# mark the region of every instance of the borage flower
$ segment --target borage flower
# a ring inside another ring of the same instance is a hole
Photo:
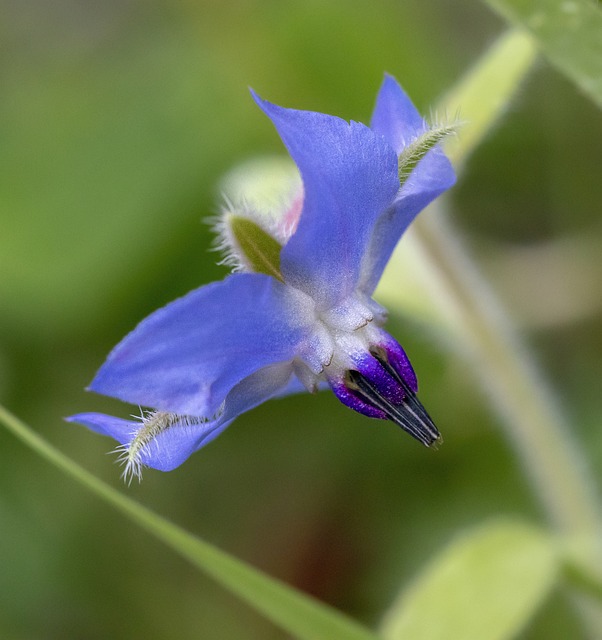
[[[224,430],[239,415],[271,397],[306,389],[313,392],[327,383],[341,402],[356,411],[374,418],[391,420],[428,447],[440,439],[439,432],[416,397],[417,379],[404,349],[383,328],[387,312],[371,298],[396,243],[418,212],[455,182],[452,167],[437,144],[454,126],[428,126],[393,77],[386,77],[380,90],[370,127],[319,113],[281,108],[252,95],[259,106],[270,117],[300,172],[303,190],[269,224],[248,206],[225,211],[220,225],[222,239],[238,269],[222,281],[201,287],[150,315],[111,352],[89,389],[132,403],[155,409],[131,421],[96,413],[82,413],[68,419],[120,441],[126,476],[139,475],[143,466],[170,471]]]

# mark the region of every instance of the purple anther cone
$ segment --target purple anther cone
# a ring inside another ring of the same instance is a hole
[[[331,388],[341,402],[356,411],[370,417],[391,420],[423,444],[429,447],[440,440],[440,434],[425,409],[416,398],[417,383],[415,374],[403,349],[392,337],[385,335],[381,343],[371,347],[369,351],[354,359],[354,367],[344,372],[342,377],[331,381]]]

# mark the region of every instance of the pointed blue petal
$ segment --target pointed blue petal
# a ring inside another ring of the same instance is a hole
[[[272,363],[291,361],[311,329],[313,315],[308,310],[307,296],[263,274],[234,274],[223,281],[202,287],[160,309],[147,318],[114,349],[92,383],[91,390],[135,404],[156,408],[162,411],[199,417],[212,418],[233,387],[252,373]]]
[[[393,77],[386,74],[378,94],[370,125],[371,129],[386,138],[397,154],[412,140],[425,130],[425,121],[401,87]]]
[[[256,101],[273,122],[301,173],[304,187],[304,206],[297,229],[281,253],[281,268],[286,282],[311,295],[322,309],[332,308],[353,293],[358,281],[361,261],[368,244],[376,220],[391,203],[399,189],[396,153],[383,138],[361,124],[318,113],[281,108],[262,100],[253,93]]]
[[[88,412],[78,414],[65,418],[66,421],[81,424],[96,432],[113,438],[122,444],[128,444],[142,424],[139,421],[123,419],[96,412]]]
[[[397,243],[417,214],[433,200],[455,183],[455,176],[452,166],[440,148],[435,147],[417,165],[399,193],[393,205],[377,222],[363,263],[360,287],[368,295],[372,294]],[[390,76],[386,76],[379,92],[371,123],[372,129],[385,138],[397,153],[427,129],[427,125],[399,84]]]
[[[234,387],[227,396],[222,410],[217,418],[200,423],[186,416],[179,417],[141,448],[138,459],[142,465],[164,471],[170,471],[180,465],[192,454],[213,440],[240,414],[256,406],[290,386],[292,367],[288,362],[265,367],[249,376]],[[136,437],[142,428],[142,422],[138,420],[126,420],[99,413],[83,413],[68,417],[67,421],[81,424],[98,433],[112,437],[127,448]]]

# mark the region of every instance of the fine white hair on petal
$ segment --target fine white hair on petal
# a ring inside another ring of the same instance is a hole
[[[224,195],[224,203],[220,214],[207,220],[216,236],[213,246],[213,250],[222,253],[222,258],[217,264],[231,267],[233,272],[253,272],[252,265],[245,259],[245,255],[232,232],[229,222],[230,216],[238,216],[252,221],[277,240],[274,229],[275,223],[272,217],[259,212],[245,201],[241,200],[235,205]]]
[[[461,109],[459,106],[452,117],[447,110],[442,111],[435,111],[431,109],[429,112],[429,118],[423,118],[427,129],[434,128],[451,128],[450,135],[457,135],[457,130],[467,122],[461,116]]]
[[[149,447],[154,446],[156,450],[156,455],[160,455],[160,444],[157,438],[162,433],[173,427],[183,428],[201,425],[218,418],[223,411],[223,404],[213,417],[209,418],[181,415],[158,411],[141,411],[141,416],[134,416],[141,424],[132,431],[130,441],[119,446],[113,452],[118,454],[117,462],[124,465],[122,477],[129,486],[135,477],[140,482],[142,478],[142,470],[145,465],[143,458],[144,452],[148,453]]]
[[[235,208],[231,201],[224,194],[223,198],[224,204],[222,205],[220,213],[206,218],[205,222],[210,225],[215,237],[210,250],[222,254],[222,258],[218,261],[217,265],[223,265],[231,268],[233,272],[241,272],[249,270],[241,259],[240,254],[233,245],[233,240],[226,220],[228,212],[233,212]]]
[[[121,465],[124,465],[124,469],[121,476],[125,483],[129,486],[135,476],[141,483],[142,475],[142,463],[139,456],[131,455],[129,444],[123,444],[112,451],[118,455],[116,462]]]

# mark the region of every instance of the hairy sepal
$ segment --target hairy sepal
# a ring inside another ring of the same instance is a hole
[[[413,170],[424,156],[447,136],[455,134],[461,123],[459,122],[453,122],[433,126],[426,131],[403,148],[398,157],[398,167],[399,179],[402,187],[405,183]]]
[[[280,254],[282,247],[278,241],[254,221],[247,217],[229,214],[226,223],[229,227],[230,235],[236,248],[240,253],[239,257],[242,264],[246,266],[249,271],[266,274],[283,281],[280,266]]]

